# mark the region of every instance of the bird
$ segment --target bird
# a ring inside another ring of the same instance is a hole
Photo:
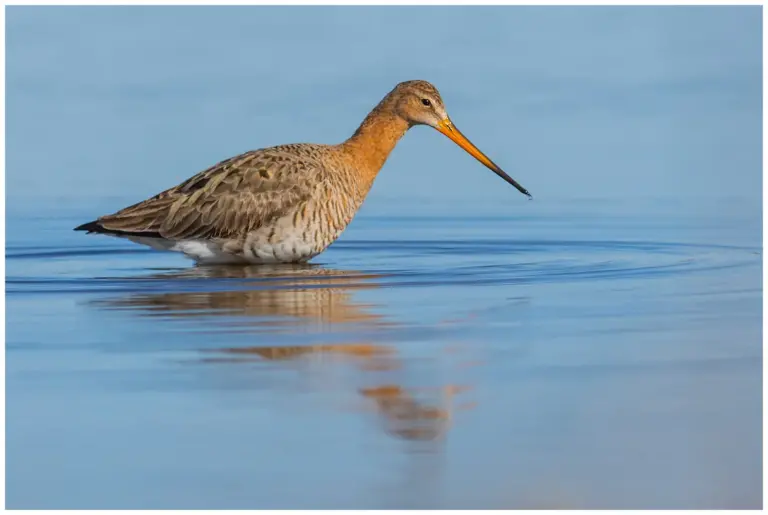
[[[332,244],[353,219],[394,147],[410,128],[419,125],[427,125],[442,133],[492,171],[529,198],[531,194],[484,154],[460,132],[448,116],[441,95],[433,84],[424,80],[412,80],[398,83],[370,112],[351,136],[342,143],[333,145],[305,143],[279,145],[246,152],[217,163],[175,186],[145,200],[78,226],[73,230],[119,237],[159,250],[180,252],[200,265],[306,263]]]

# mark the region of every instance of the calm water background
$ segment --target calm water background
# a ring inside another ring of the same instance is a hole
[[[11,8],[7,10],[6,489],[9,508],[516,508],[521,507],[734,508],[762,506],[761,317],[761,8]],[[199,268],[177,255],[153,252],[119,240],[71,232],[73,226],[157,193],[217,161],[249,149],[296,141],[337,142],[348,136],[371,107],[399,80],[428,78],[440,88],[453,119],[466,134],[534,194],[530,202],[430,128],[414,128],[395,150],[359,215],[338,242],[306,268]]]

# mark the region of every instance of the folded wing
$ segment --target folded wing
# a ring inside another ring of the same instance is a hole
[[[182,183],[151,198],[75,228],[81,230],[127,236],[157,237],[171,240],[233,238],[242,237],[271,221],[293,212],[309,200],[314,189],[309,184],[318,185],[317,179],[308,182],[309,175],[323,173],[318,163],[304,156],[297,158],[296,152],[284,152],[279,146],[245,153],[217,164]]]

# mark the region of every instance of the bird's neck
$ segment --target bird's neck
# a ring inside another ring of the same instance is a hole
[[[368,183],[372,183],[401,137],[409,130],[409,123],[386,106],[380,104],[367,116],[353,135],[340,146],[342,150],[354,164],[356,170]]]

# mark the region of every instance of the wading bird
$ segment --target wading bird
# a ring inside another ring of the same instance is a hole
[[[161,250],[179,251],[201,264],[295,263],[307,261],[325,250],[348,225],[366,197],[377,175],[400,138],[414,125],[429,125],[445,135],[507,182],[529,197],[529,192],[508,175],[470,142],[454,125],[447,114],[439,92],[430,82],[415,80],[400,83],[372,110],[349,140],[337,145],[290,144],[250,151],[221,162],[174,187],[136,204],[79,226],[75,230],[121,237]]]

